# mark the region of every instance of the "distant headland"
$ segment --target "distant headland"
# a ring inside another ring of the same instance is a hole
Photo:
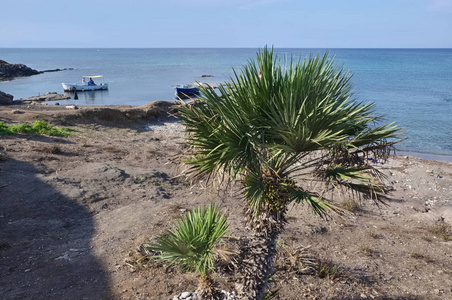
[[[0,81],[6,81],[14,79],[18,77],[23,77],[35,75],[44,73],[49,72],[56,72],[66,70],[72,70],[73,68],[56,69],[39,71],[31,68],[23,64],[10,64],[3,60],[0,60]]]

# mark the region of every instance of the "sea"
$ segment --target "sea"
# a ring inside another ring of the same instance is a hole
[[[79,92],[77,101],[73,99],[58,101],[60,105],[70,104],[87,105],[141,105],[156,100],[174,101],[174,86],[199,81],[213,84],[228,81],[233,74],[233,69],[238,70],[249,61],[256,59],[257,48],[164,48],[135,49],[131,48],[119,49],[108,48],[70,49],[25,49],[0,48],[0,59],[10,63],[24,64],[36,70],[67,69],[59,72],[50,72],[0,83],[0,91],[13,95],[15,100],[52,92],[63,93],[61,82],[80,83],[83,75],[103,75],[105,81],[109,83],[109,91]],[[452,49],[290,49],[274,48],[275,53],[281,58],[292,56],[296,58],[328,52],[338,65],[353,74],[355,100],[376,103],[375,113],[384,116],[384,122],[394,122],[402,127],[404,133],[400,136],[407,139],[397,145],[398,153],[432,159],[452,161]]]

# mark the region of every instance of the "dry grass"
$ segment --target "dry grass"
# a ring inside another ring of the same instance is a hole
[[[346,200],[341,203],[341,207],[346,210],[354,213],[360,210],[360,204],[356,201],[349,199],[351,200]]]
[[[425,256],[417,252],[412,252],[410,255],[411,258],[419,259],[423,259],[424,257]]]
[[[34,151],[41,152],[49,154],[62,154],[63,152],[60,146],[58,145],[49,145],[51,146],[33,147],[32,150]]]
[[[445,241],[451,241],[452,239],[452,231],[451,226],[446,223],[443,221],[438,221],[432,226],[428,227],[428,231],[438,238],[440,238]]]
[[[380,233],[370,232],[369,235],[371,238],[376,239],[382,239],[383,237],[383,235],[379,234]]]
[[[103,150],[108,152],[115,153],[120,153],[121,151],[121,150],[114,146],[107,146],[102,148],[104,149]]]
[[[373,256],[376,252],[368,245],[361,245],[359,249],[362,254],[369,257]]]

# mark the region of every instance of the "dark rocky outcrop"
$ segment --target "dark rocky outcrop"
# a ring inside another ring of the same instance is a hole
[[[2,60],[0,60],[0,80],[8,80],[12,79],[16,77],[27,76],[35,75],[40,73],[39,71],[32,69],[23,64],[10,64]]]
[[[3,93],[5,92],[0,91],[0,105],[8,105],[13,103],[13,96],[9,94]]]
[[[71,70],[74,68],[55,69],[40,71],[30,68],[23,64],[10,64],[3,60],[0,60],[0,81],[4,81],[11,80],[17,77],[31,76],[48,72],[56,72],[66,70]]]

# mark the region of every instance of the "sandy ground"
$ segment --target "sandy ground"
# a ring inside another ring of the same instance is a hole
[[[176,157],[185,151],[182,128],[174,119],[166,117],[167,105],[159,102],[140,107],[86,107],[76,110],[44,105],[0,107],[0,120],[10,124],[43,119],[56,126],[66,126],[76,130],[75,135],[67,138],[21,135],[0,138],[0,299],[171,299],[175,294],[196,289],[197,279],[195,275],[146,261],[141,246],[171,226],[173,220],[186,210],[212,202],[219,204],[229,217],[230,229],[229,236],[241,238],[247,235],[243,216],[244,203],[234,190],[222,193],[190,184],[177,176],[181,170]],[[290,208],[288,228],[280,240],[281,258],[277,260],[278,271],[274,277],[273,289],[280,289],[276,299],[452,299],[452,164],[448,162],[429,161],[410,157],[396,157],[381,167],[393,189],[387,206],[378,207],[368,200],[355,206],[344,200],[342,204],[354,212],[327,222],[314,216],[302,206]],[[296,269],[296,248],[310,246],[310,255],[325,265],[335,266],[338,270],[325,277],[303,274]],[[213,275],[222,289],[233,289],[234,279],[224,268]]]

